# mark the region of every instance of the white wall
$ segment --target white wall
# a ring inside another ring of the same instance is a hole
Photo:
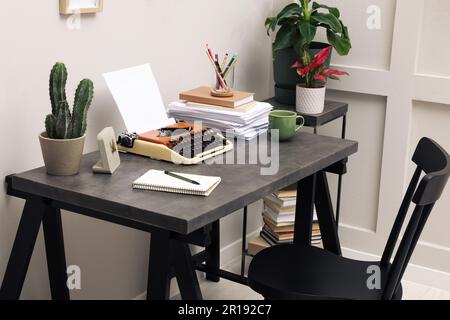
[[[240,59],[236,75],[237,84],[241,89],[254,91],[260,99],[269,97],[272,91],[271,74],[271,48],[263,24],[266,17],[272,13],[273,0],[233,0],[226,2],[213,0],[136,0],[132,1],[114,0],[105,1],[104,13],[82,17],[80,30],[69,30],[66,25],[66,17],[59,17],[58,1],[5,1],[0,12],[0,114],[3,132],[10,138],[3,139],[0,163],[0,177],[43,165],[37,136],[43,129],[44,116],[51,110],[48,95],[48,76],[54,61],[65,61],[69,71],[68,92],[71,100],[77,83],[84,77],[90,77],[95,82],[95,98],[89,116],[86,152],[96,150],[95,135],[105,126],[113,125],[119,130],[124,126],[101,76],[104,72],[150,62],[166,103],[176,99],[179,92],[211,81],[210,66],[204,54],[204,47],[207,42],[218,52],[240,52]],[[80,265],[82,272],[82,290],[72,292],[72,298],[130,299],[144,292],[146,287],[149,238],[146,234],[65,212],[63,218],[68,264]],[[0,200],[0,279],[2,279],[24,202],[6,196],[2,192]],[[49,298],[49,291],[42,235],[40,235],[25,284],[22,298]],[[223,222],[223,247],[237,240],[241,226],[241,215],[235,214]],[[255,228],[261,216],[253,213],[250,225]]]

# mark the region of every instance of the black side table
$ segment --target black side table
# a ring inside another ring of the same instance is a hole
[[[298,113],[303,116],[305,120],[305,126],[314,128],[314,133],[317,134],[318,127],[322,126],[332,121],[342,118],[342,132],[341,136],[344,140],[346,136],[346,127],[348,108],[348,104],[346,103],[331,101],[325,101],[325,108],[323,113],[315,115],[307,115]],[[340,164],[329,168],[328,172],[338,174],[338,183],[336,209],[336,228],[338,228],[339,222],[341,201],[342,181],[342,177],[346,172],[346,160]],[[247,253],[247,227],[248,209],[246,205],[243,212],[242,254],[241,263],[241,275],[244,276],[245,272],[245,265]],[[271,103],[275,110],[285,110],[294,111],[296,110],[295,106],[279,103],[275,98],[271,98],[263,102]]]

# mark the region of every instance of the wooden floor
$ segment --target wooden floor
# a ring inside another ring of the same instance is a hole
[[[199,274],[199,275],[203,296],[205,300],[262,300],[263,298],[248,287],[241,285],[222,279],[219,283],[215,283],[204,280],[203,274]],[[403,300],[450,300],[450,291],[446,291],[431,287],[407,281],[402,281],[404,293],[403,296]],[[229,266],[224,268],[225,269],[237,273],[240,271],[240,260],[234,260]],[[180,299],[179,294],[172,299]]]

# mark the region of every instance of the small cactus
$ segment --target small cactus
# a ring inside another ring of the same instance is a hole
[[[62,137],[62,139],[70,139],[70,135],[67,131],[68,127],[68,123],[69,123],[71,118],[69,106],[67,102],[65,101],[61,101],[58,106],[58,110],[56,118],[56,129],[55,127],[57,137]]]
[[[56,117],[52,114],[48,114],[45,121],[45,124],[47,135],[50,138],[55,138],[56,136]]]
[[[93,98],[93,89],[94,89],[92,81],[88,79],[83,79],[80,83],[77,89],[75,97],[73,112],[71,122],[72,135],[77,136],[82,136],[85,134],[87,123],[87,114],[91,103]]]
[[[60,101],[66,101],[66,94],[65,89],[68,75],[67,74],[67,69],[63,63],[56,63],[53,67],[50,76],[50,84],[49,86],[51,103],[52,107],[52,114],[56,116]]]
[[[87,123],[87,114],[93,98],[94,92],[93,82],[89,79],[85,79],[81,81],[77,89],[72,114],[70,111],[69,105],[66,98],[65,87],[67,80],[67,71],[64,63],[56,63],[51,71],[50,80],[50,98],[52,106],[52,114],[47,115],[45,122],[46,131],[49,138],[56,139],[73,139],[81,137],[85,134]]]

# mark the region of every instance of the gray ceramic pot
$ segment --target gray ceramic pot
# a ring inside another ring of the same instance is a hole
[[[296,70],[291,68],[297,59],[297,55],[292,47],[281,50],[274,54],[273,66],[275,85],[275,99],[282,104],[292,105],[295,110],[296,98],[296,85],[303,82],[296,72]],[[310,55],[313,56],[323,49],[331,45],[326,43],[316,42],[312,42],[309,51]],[[330,65],[331,53],[325,64],[328,68]]]
[[[44,161],[48,174],[60,176],[68,176],[77,174],[79,172],[80,164],[83,152],[85,140],[85,136],[74,139],[50,139],[44,131],[39,137]]]

